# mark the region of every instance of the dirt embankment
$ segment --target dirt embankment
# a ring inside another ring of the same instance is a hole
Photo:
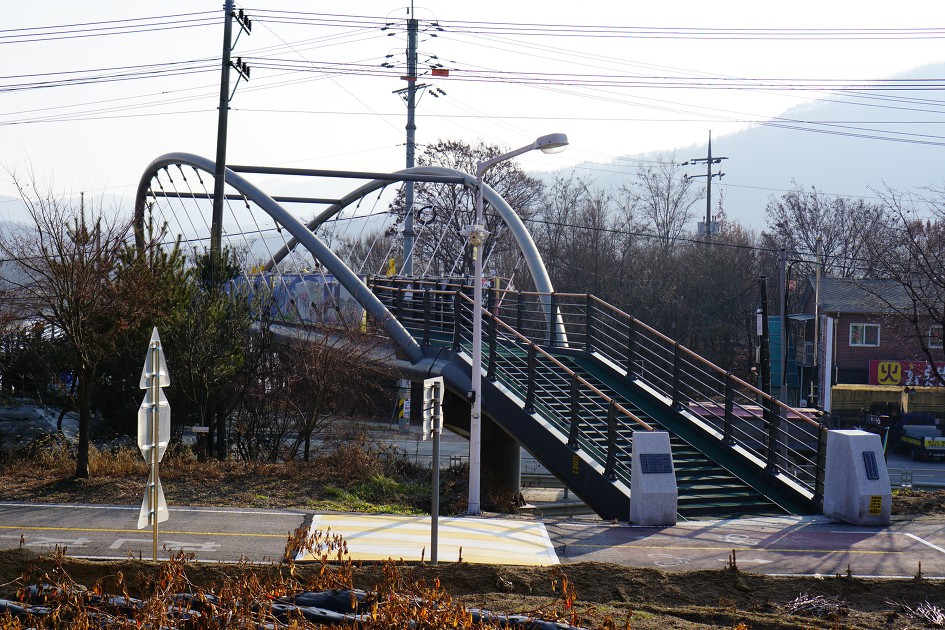
[[[859,628],[865,630],[927,628],[933,626],[907,612],[925,602],[941,605],[945,599],[945,585],[927,580],[867,580],[848,575],[820,579],[770,577],[728,569],[693,572],[669,572],[599,563],[580,563],[557,567],[516,567],[447,562],[436,567],[425,565],[362,564],[256,565],[199,564],[185,561],[174,564],[180,591],[232,592],[235,586],[258,589],[261,597],[284,588],[324,587],[327,574],[334,583],[350,580],[350,585],[371,591],[422,597],[437,585],[455,603],[507,613],[559,619],[586,628],[682,629],[777,630],[792,628]],[[57,582],[84,585],[93,591],[148,599],[167,586],[168,574],[152,563],[132,560],[109,562],[38,556],[26,550],[0,551],[0,597],[16,598],[18,589],[27,583]]]

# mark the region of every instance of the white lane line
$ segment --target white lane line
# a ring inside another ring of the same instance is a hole
[[[922,538],[911,533],[905,533],[906,536],[911,538],[941,553],[945,554],[945,549],[930,542],[925,540]]]
[[[264,511],[229,509],[195,508],[191,507],[175,507],[170,509],[171,512],[186,512],[218,514],[232,514],[286,516],[304,516],[307,514],[288,511]],[[0,508],[9,507],[52,508],[60,508],[114,510],[121,510],[140,511],[140,507],[105,505],[52,504],[26,503],[0,503]]]
[[[916,575],[868,575],[854,574],[856,578],[884,580],[916,580]],[[761,574],[772,577],[809,577],[823,579],[826,574],[816,573],[766,573]],[[940,581],[945,580],[945,576],[928,576],[923,574],[921,579],[925,580]],[[828,577],[832,577],[831,573]]]

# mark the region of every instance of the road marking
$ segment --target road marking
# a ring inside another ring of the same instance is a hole
[[[821,554],[842,554],[865,555],[900,554],[910,553],[905,550],[897,550],[889,551],[879,550],[823,549],[757,548],[747,547],[740,549],[736,547],[736,551],[757,552]],[[568,549],[583,547],[595,549],[615,549],[619,548],[626,549],[691,551],[731,551],[733,547],[713,547],[703,546],[685,547],[677,545],[666,545],[668,546],[627,544],[611,545],[600,545],[581,543],[568,543]]]
[[[125,543],[129,542],[147,544],[152,544],[154,539],[135,539],[119,538],[114,541],[109,547],[109,549],[119,549]]]
[[[773,560],[766,560],[758,558],[748,559],[738,558],[736,562],[739,563],[751,563],[760,564],[773,563]],[[717,561],[720,562],[724,562],[728,563],[732,561],[730,557],[728,558],[718,558]]]
[[[94,533],[141,533],[138,529],[87,528],[63,527],[17,526],[0,525],[0,530],[33,531],[89,532]],[[249,533],[231,532],[188,531],[175,530],[161,530],[163,534],[172,535],[211,536],[262,538],[277,538],[288,539],[288,533],[284,534]]]
[[[558,564],[557,556],[543,523],[508,519],[439,518],[438,560],[457,561],[461,557],[464,562],[527,565],[545,565]],[[411,517],[380,515],[318,515],[313,520],[310,531],[318,530],[342,535],[352,560],[385,560],[389,558],[417,560],[430,558],[430,517]],[[312,559],[312,553],[304,552],[299,554],[299,559]]]
[[[89,538],[84,538],[70,539],[51,537],[40,537],[26,541],[26,547],[39,546],[79,547],[84,547],[93,541]]]
[[[670,554],[656,553],[651,554],[647,554],[647,557],[654,559],[654,565],[660,567],[669,567],[690,564],[690,560]]]
[[[170,550],[186,552],[215,552],[222,546],[212,541],[208,541],[201,543],[192,543],[186,542],[166,540],[162,542],[162,546]]]
[[[287,516],[305,516],[306,513],[287,511],[266,511],[233,509],[186,507],[174,507],[171,512],[215,513],[232,514]],[[7,507],[52,508],[67,508],[92,510],[96,509],[107,510],[128,510],[138,512],[140,507],[104,505],[90,505],[23,503],[0,503],[0,508]]]
[[[911,538],[927,546],[940,552],[941,553],[945,553],[945,549],[930,542],[925,540],[922,538],[911,533],[905,533],[906,536]]]

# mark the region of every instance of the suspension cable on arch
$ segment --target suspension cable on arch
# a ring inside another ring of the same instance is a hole
[[[371,244],[360,265],[358,271],[359,274],[363,272],[364,267],[367,263],[373,250],[381,236],[385,231],[383,228],[374,232],[374,239]],[[388,185],[386,183],[380,190],[372,208],[371,215],[373,215],[375,209]],[[362,231],[365,229],[369,221],[365,221]]]
[[[436,256],[448,232],[448,229],[443,229],[440,234],[440,237],[431,255],[423,275],[426,276],[429,272],[430,268],[436,259]],[[445,226],[449,226],[457,216],[458,212],[458,205],[454,196],[453,205],[453,210],[448,221],[444,223]]]

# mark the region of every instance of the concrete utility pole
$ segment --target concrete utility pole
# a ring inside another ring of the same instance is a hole
[[[817,237],[815,247],[816,251],[815,284],[814,325],[814,345],[812,379],[812,387],[814,391],[812,406],[821,408],[822,394],[819,387],[819,377],[820,369],[819,360],[820,338],[821,333],[820,328],[820,289],[822,269],[822,263],[823,241],[821,237]]]
[[[237,70],[241,78],[249,79],[249,66],[240,60],[235,65],[231,60],[231,53],[235,44],[232,40],[232,21],[234,17],[239,21],[241,32],[251,33],[251,20],[240,10],[238,14],[234,12],[234,0],[226,0],[224,7],[225,14],[218,121],[218,135],[217,140],[210,242],[210,251],[212,271],[215,277],[217,264],[222,251],[222,226],[225,180],[226,147],[229,103],[232,97],[230,90],[230,71],[231,67]]]
[[[411,168],[415,166],[415,140],[416,128],[415,119],[417,83],[417,43],[418,21],[414,16],[413,3],[411,3],[411,16],[408,20],[407,74],[405,78],[408,83],[406,94],[407,114],[406,167]],[[404,247],[404,256],[403,275],[408,276],[413,276],[413,254],[415,234],[413,224],[414,189],[415,185],[413,181],[407,181],[405,195]]]
[[[759,280],[760,296],[761,303],[760,312],[760,326],[759,333],[761,338],[760,343],[760,352],[759,367],[761,384],[761,388],[766,394],[771,395],[770,364],[769,328],[768,315],[767,284],[767,276],[761,276]]]
[[[778,398],[784,403],[789,404],[787,393],[788,377],[787,379],[788,339],[787,288],[787,266],[786,251],[783,246],[779,252],[780,282],[780,358],[780,376],[779,393]]]
[[[407,72],[401,79],[407,82],[407,87],[393,91],[402,98],[407,107],[406,144],[406,167],[411,168],[415,166],[416,107],[419,95],[429,88],[429,93],[436,98],[447,95],[443,89],[426,84],[418,83],[419,76],[418,65],[418,43],[419,21],[413,17],[415,12],[411,1],[410,16],[407,22],[408,29]],[[415,181],[407,181],[405,191],[404,244],[404,261],[401,274],[412,277],[414,268],[415,231],[414,227]],[[449,77],[449,70],[439,64],[432,66],[432,76],[437,77]],[[385,62],[382,66],[392,69],[393,65]]]
[[[706,192],[706,217],[704,225],[699,231],[700,234],[705,234],[708,239],[713,233],[711,190],[712,178],[717,177],[721,179],[725,174],[724,172],[712,173],[713,164],[718,164],[728,157],[713,157],[712,153],[711,136],[711,130],[709,136],[707,158],[693,158],[682,164],[684,166],[705,163],[707,171],[705,175],[687,175],[686,179],[693,179],[702,177],[706,177],[707,181]]]

